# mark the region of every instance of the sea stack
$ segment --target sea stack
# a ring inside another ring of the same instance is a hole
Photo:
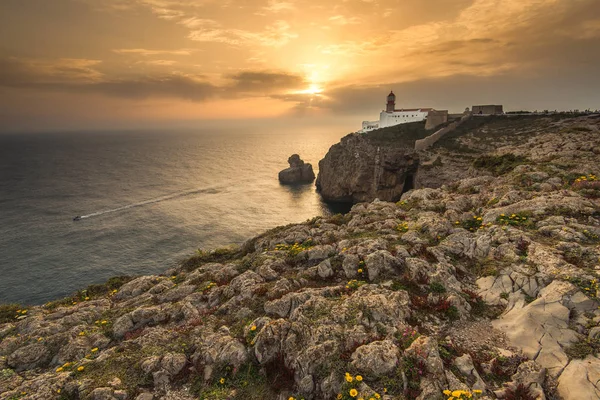
[[[314,172],[310,163],[306,163],[302,160],[298,154],[293,154],[288,158],[288,162],[291,166],[279,172],[279,181],[283,184],[287,184],[310,183],[314,181],[315,177]]]

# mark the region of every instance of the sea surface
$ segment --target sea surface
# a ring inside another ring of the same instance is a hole
[[[270,228],[336,212],[322,202],[313,184],[292,187],[279,185],[277,173],[288,166],[287,157],[296,152],[317,171],[318,162],[345,133],[339,131],[261,132],[199,131],[96,132],[0,134],[0,303],[11,302],[38,304],[68,295],[93,283],[101,283],[116,275],[161,274],[198,249],[211,249],[243,241]],[[83,216],[81,221],[72,221],[76,215]]]

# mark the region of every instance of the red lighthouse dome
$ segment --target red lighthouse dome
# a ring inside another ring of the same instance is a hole
[[[396,97],[392,90],[387,97],[386,112],[394,112],[395,106],[395,101]]]

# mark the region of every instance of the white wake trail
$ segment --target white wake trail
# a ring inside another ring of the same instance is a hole
[[[150,204],[156,203],[176,198],[183,197],[196,194],[207,193],[217,193],[220,188],[216,186],[211,188],[196,189],[180,192],[174,193],[167,195],[154,198],[140,202],[127,205],[112,209],[105,210],[99,211],[84,215],[79,216],[80,219],[84,219],[121,211]]]

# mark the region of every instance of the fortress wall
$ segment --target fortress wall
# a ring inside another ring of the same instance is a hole
[[[433,129],[438,126],[448,121],[448,110],[432,110],[428,112],[427,117],[425,128],[426,130]]]
[[[443,137],[444,135],[453,130],[471,117],[471,113],[465,115],[458,121],[454,122],[443,128],[437,131],[431,135],[423,139],[417,140],[415,143],[415,150],[419,151],[427,148],[431,146]]]

